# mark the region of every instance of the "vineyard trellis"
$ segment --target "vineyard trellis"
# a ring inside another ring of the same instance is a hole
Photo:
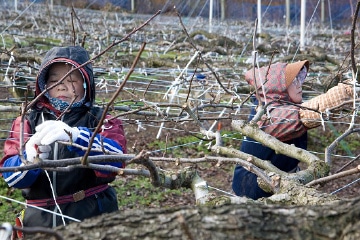
[[[233,22],[227,23],[219,22],[215,27],[218,34],[227,36],[221,39],[225,44],[218,46],[208,46],[206,42],[217,41],[217,36],[201,31],[202,20],[197,18],[196,22],[187,21],[191,31],[189,36],[183,33],[185,25],[180,24],[176,17],[159,16],[147,24],[146,28],[137,30],[128,40],[121,42],[113,47],[100,58],[95,59],[95,70],[98,99],[97,104],[105,106],[121,84],[126,83],[121,94],[109,107],[123,119],[126,125],[136,123],[139,132],[155,126],[158,130],[158,138],[164,137],[160,132],[166,127],[172,132],[183,131],[186,123],[192,124],[191,133],[203,136],[204,140],[211,140],[214,152],[233,155],[236,151],[220,146],[219,132],[215,128],[218,121],[234,120],[233,127],[245,135],[249,135],[245,122],[251,104],[245,101],[250,94],[242,77],[243,71],[251,65],[251,49],[246,49],[253,36],[253,25],[237,25]],[[7,31],[1,34],[4,48],[1,64],[1,73],[5,83],[1,86],[3,111],[6,112],[15,110],[18,115],[20,103],[31,100],[24,97],[24,90],[30,89],[30,95],[39,60],[46,49],[51,45],[69,44],[82,41],[81,36],[86,28],[86,47],[95,57],[113,43],[127,35],[134,27],[142,24],[149,16],[132,17],[109,12],[79,11],[78,15],[80,20],[74,23],[77,33],[74,40],[69,19],[72,10],[59,7],[59,11],[49,12],[48,16],[42,11],[31,10],[31,14],[27,13],[20,17],[10,27],[7,21],[16,16],[10,11],[3,11],[1,19],[8,26]],[[90,163],[106,160],[123,161],[147,166],[149,171],[128,169],[120,170],[121,174],[142,174],[152,177],[153,185],[164,185],[169,183],[158,181],[162,179],[174,179],[168,187],[188,186],[190,181],[199,204],[209,200],[207,195],[206,182],[190,168],[184,170],[187,178],[183,179],[179,173],[172,172],[170,176],[156,169],[152,162],[162,161],[190,163],[209,161],[232,164],[237,163],[253,167],[249,162],[242,160],[249,157],[237,152],[232,158],[214,157],[205,157],[200,159],[170,158],[152,157],[151,153],[137,152],[138,155],[114,156],[106,158],[88,157]],[[319,93],[312,88],[318,87],[317,80],[322,83],[329,82],[336,78],[344,78],[351,68],[345,65],[334,74],[314,74],[327,71],[328,65],[313,66],[314,72],[308,85],[306,96],[310,97]],[[271,27],[270,31],[286,35],[288,49],[275,57],[274,61],[285,58],[296,51],[297,42],[292,38],[295,34]],[[330,60],[341,63],[343,57],[339,53],[350,52],[349,41],[336,46]],[[76,158],[56,162],[58,169],[66,169],[68,165],[81,166]],[[319,161],[315,154],[303,152],[310,160],[300,159],[310,165]],[[287,149],[289,154],[296,149],[271,139],[270,143]],[[335,196],[321,195],[322,199],[316,199],[317,203],[338,200]],[[8,132],[10,119],[5,117],[3,121],[1,132]],[[310,181],[313,177],[311,173],[305,171],[296,176]],[[53,168],[53,163],[44,162],[37,166],[27,166],[28,169],[35,167]],[[135,69],[130,67],[136,55],[140,58]],[[260,54],[257,60],[271,61],[266,54]],[[94,168],[115,171],[119,170],[89,164]],[[146,49],[139,54],[140,45],[147,41]],[[262,166],[278,174],[283,174],[270,166]],[[279,42],[283,35],[277,35],[272,42]],[[10,44],[15,44],[11,52],[7,50]],[[283,181],[289,184],[294,183],[284,177]],[[299,191],[303,190],[300,185],[295,185]],[[162,178],[153,176],[158,174],[164,174]],[[36,36],[46,36],[46,41]],[[235,203],[239,198],[231,198]],[[196,48],[190,43],[194,40]],[[0,140],[4,141],[5,133]],[[312,171],[317,171],[313,165]],[[132,75],[127,74],[133,70]],[[354,127],[358,125],[355,120]],[[134,117],[135,112],[139,117]]]

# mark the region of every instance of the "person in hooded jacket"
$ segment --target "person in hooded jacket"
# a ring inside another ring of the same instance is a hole
[[[11,167],[22,166],[27,163],[22,160],[23,156],[29,162],[35,162],[39,159],[55,160],[83,156],[93,134],[96,134],[92,147],[113,153],[120,154],[126,153],[126,141],[122,124],[120,120],[107,115],[101,131],[94,133],[103,113],[101,108],[94,106],[95,94],[95,86],[92,65],[89,63],[80,68],[73,71],[59,85],[55,84],[73,69],[78,67],[89,60],[88,52],[80,46],[71,46],[67,47],[55,47],[49,50],[44,57],[37,76],[35,97],[39,96],[43,91],[47,90],[33,106],[25,118],[23,129],[25,148],[22,157],[19,153],[20,147],[21,116],[13,122],[9,137],[5,142],[4,149],[4,155],[0,163],[1,167]],[[47,171],[40,169],[12,172],[6,172],[2,174],[5,180],[10,187],[22,189],[22,193],[28,206],[22,214],[21,219],[23,226],[30,227],[40,226],[45,227],[54,227],[69,222],[69,219],[32,207],[36,206],[80,220],[118,210],[118,204],[115,190],[108,184],[115,179],[116,174],[106,171],[100,171],[84,168],[75,168],[68,171]],[[86,147],[84,149],[59,143],[56,141],[67,141]],[[105,163],[117,167],[124,167],[123,163]],[[89,156],[104,154],[98,151],[91,151]]]
[[[256,69],[251,69],[245,73],[245,79],[250,85],[259,89],[259,99],[253,99],[254,106],[251,110],[249,117],[249,121],[256,115],[256,107],[259,101],[263,104],[268,103],[268,110],[270,117],[265,113],[257,123],[260,129],[281,141],[288,144],[292,144],[303,149],[307,149],[307,130],[321,125],[321,117],[319,112],[325,112],[325,110],[339,105],[345,101],[353,99],[353,86],[350,84],[340,83],[336,86],[330,89],[325,93],[315,97],[306,102],[302,103],[302,85],[307,75],[309,68],[309,61],[306,60],[288,64],[286,63],[276,63]],[[261,159],[271,161],[272,164],[283,171],[291,173],[299,171],[298,160],[281,154],[276,154],[274,150],[265,146],[251,138],[245,137],[240,150]],[[237,196],[244,196],[255,200],[264,197],[269,197],[273,193],[266,192],[260,188],[257,182],[257,176],[238,164],[235,168],[232,185],[233,190]],[[349,105],[344,105],[343,108],[349,107]],[[318,112],[310,110],[311,109],[319,110]]]

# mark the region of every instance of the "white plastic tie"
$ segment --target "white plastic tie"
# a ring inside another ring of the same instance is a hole
[[[101,129],[101,132],[105,132],[104,131],[112,128],[111,124],[109,127],[104,126],[106,125],[104,123],[101,127],[102,131]]]
[[[321,124],[323,128],[323,131],[325,131],[325,122],[322,114],[320,112]]]
[[[137,128],[137,132],[140,132],[140,130],[147,130],[145,129],[147,128],[143,127],[142,122],[141,122],[138,120],[135,121],[138,127]]]
[[[203,188],[207,189],[208,187],[208,185],[206,181],[202,181],[193,185],[195,186],[193,187],[198,188]]]

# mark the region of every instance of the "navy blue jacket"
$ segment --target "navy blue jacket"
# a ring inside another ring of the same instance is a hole
[[[271,161],[272,164],[281,170],[288,172],[291,171],[297,167],[299,162],[298,160],[287,156],[275,153],[275,151],[248,137],[246,137],[243,142],[241,146],[241,151],[252,155],[258,158]],[[257,176],[253,173],[248,171],[241,166],[237,165],[234,172],[232,187],[236,195],[241,196],[245,196],[251,198],[255,200],[262,197],[268,197],[273,194],[263,191],[258,185],[257,180]],[[289,140],[284,143],[293,144],[298,147],[303,149],[307,149],[307,131],[302,136]],[[249,120],[253,118],[256,112],[254,108],[252,108]],[[257,104],[256,100],[253,104]]]
[[[6,172],[1,174],[10,187],[20,188],[25,199],[29,201],[53,199],[53,192],[58,198],[70,196],[76,193],[103,186],[115,180],[116,174],[104,171],[97,171],[86,168],[75,168],[68,171],[47,171],[49,178],[44,170],[36,169],[20,172]],[[0,163],[0,167],[14,167],[24,165],[19,155],[21,132],[23,130],[24,142],[35,133],[35,127],[44,121],[57,119],[61,113],[51,105],[47,98],[44,94],[26,116],[21,131],[21,116],[13,122],[9,137],[5,142],[4,149],[4,155]],[[90,138],[103,115],[103,109],[93,105],[95,98],[95,85],[91,63],[79,69],[83,77],[87,90],[85,102],[82,106],[71,108],[61,117],[61,121],[72,127],[78,127],[80,134],[74,143],[88,148]],[[66,202],[58,205],[63,214],[80,220],[104,213],[118,210],[117,194],[111,186],[104,190],[86,197],[79,201]],[[85,49],[79,46],[55,47],[46,53],[36,81],[36,97],[44,90],[49,67],[54,63],[61,62],[69,63],[77,67],[89,60],[89,56]],[[96,133],[92,147],[98,147],[103,146],[105,150],[119,154],[126,153],[126,141],[121,120],[107,115],[108,122],[104,123],[102,131]],[[24,226],[31,227],[39,226],[46,227],[54,227],[64,223],[60,217],[28,206],[25,211],[23,221]],[[60,144],[56,147],[54,142],[48,160],[63,159],[84,156],[84,151],[75,147],[71,147]],[[58,208],[53,203],[42,208],[59,212]],[[102,163],[118,167],[124,167],[123,163]],[[91,150],[90,156],[102,154]],[[23,154],[26,158],[26,150]]]

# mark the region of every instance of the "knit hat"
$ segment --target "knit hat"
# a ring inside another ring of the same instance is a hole
[[[290,86],[290,85],[303,67],[304,65],[307,69],[308,72],[309,68],[309,61],[307,60],[297,62],[288,64],[287,65],[285,69],[285,77],[286,87]]]

